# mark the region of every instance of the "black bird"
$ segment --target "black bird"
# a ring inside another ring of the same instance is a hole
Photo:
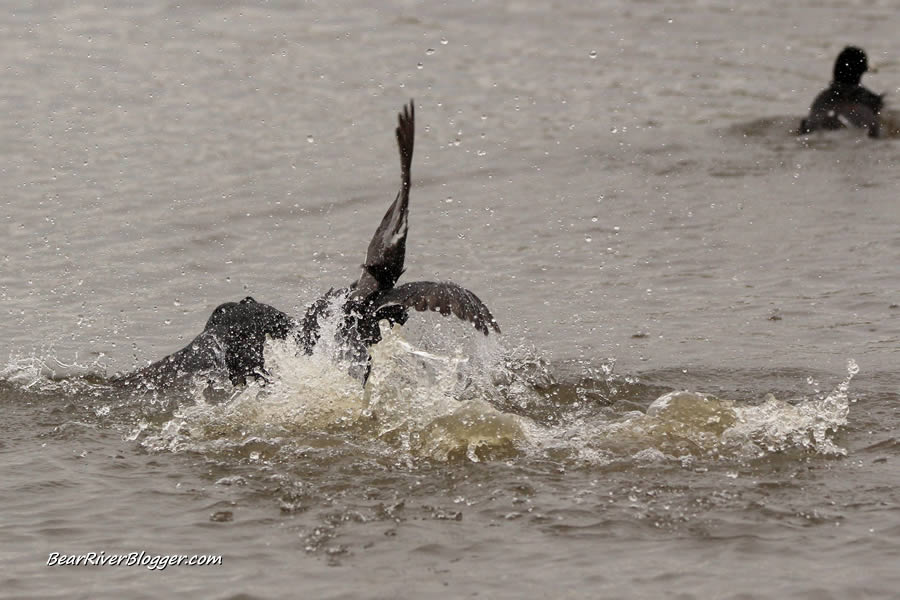
[[[880,133],[880,123],[879,114],[883,106],[883,95],[875,94],[860,84],[862,76],[869,68],[866,53],[858,47],[848,46],[838,56],[835,63],[832,83],[815,98],[810,108],[809,116],[802,120],[798,133],[805,134],[818,130],[830,130],[839,129],[850,125],[861,128],[867,128],[869,137],[878,137]]]
[[[202,332],[184,348],[139,370],[117,378],[125,383],[164,386],[187,380],[197,375],[226,375],[234,385],[242,385],[250,378],[266,380],[268,373],[265,367],[263,349],[267,338],[290,339],[306,354],[311,354],[320,339],[322,325],[338,311],[337,344],[342,358],[349,361],[351,374],[365,382],[371,369],[368,348],[381,340],[379,321],[386,320],[392,325],[406,323],[409,309],[438,311],[443,315],[452,314],[473,324],[476,329],[486,335],[492,329],[499,334],[500,329],[490,311],[474,293],[454,283],[422,281],[395,286],[404,270],[414,137],[414,107],[411,101],[398,116],[396,135],[401,159],[401,187],[370,242],[360,278],[345,288],[329,290],[308,308],[303,319],[299,322],[281,311],[248,297],[240,301],[222,304],[214,310]]]

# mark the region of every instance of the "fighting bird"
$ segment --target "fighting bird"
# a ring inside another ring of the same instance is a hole
[[[320,341],[324,324],[331,319],[338,319],[335,330],[339,358],[347,362],[351,374],[365,383],[372,368],[368,348],[382,340],[379,322],[386,321],[391,325],[402,325],[408,320],[410,310],[434,311],[470,322],[477,330],[486,335],[492,330],[500,334],[500,328],[489,310],[474,293],[452,282],[420,281],[396,285],[404,270],[415,128],[414,105],[412,101],[398,114],[396,135],[401,165],[401,186],[370,242],[360,276],[346,288],[328,290],[308,308],[303,319],[299,321],[271,306],[258,302],[251,297],[218,306],[209,318],[202,332],[182,349],[141,369],[118,378],[127,383],[148,383],[158,386],[170,385],[197,375],[227,375],[233,385],[241,385],[252,379],[267,381],[270,374],[265,365],[264,346],[268,338],[293,341],[301,351],[309,356]]]

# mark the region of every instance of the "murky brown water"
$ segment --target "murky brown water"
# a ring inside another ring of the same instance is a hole
[[[893,103],[900,79],[896,8],[891,2],[757,3],[736,8],[687,1],[671,4],[611,2],[589,6],[512,2],[484,5],[225,3],[114,5],[48,2],[0,15],[5,66],[0,121],[2,343],[6,366],[0,369],[1,597],[156,598],[163,592],[202,598],[359,597],[892,598],[900,584],[900,416],[898,410],[900,327],[899,139],[873,140],[849,131],[800,140],[789,133],[829,77],[833,57],[847,43],[862,45],[880,69],[863,80]],[[376,221],[397,189],[394,113],[413,96],[418,122],[406,279],[452,279],[474,290],[493,309],[505,334],[485,341],[441,317],[418,315],[377,348],[372,378],[364,391],[327,360],[300,358],[277,344],[268,349],[276,377],[269,386],[202,393],[201,388],[141,394],[116,388],[107,378],[175,351],[200,331],[214,305],[248,295],[296,315],[320,292],[354,279]],[[221,554],[219,567],[46,567],[49,553]]]

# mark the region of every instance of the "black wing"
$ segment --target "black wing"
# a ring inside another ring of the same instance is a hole
[[[393,287],[403,271],[404,267],[408,222],[409,195],[411,183],[411,167],[414,145],[415,122],[414,105],[411,100],[398,115],[398,123],[396,134],[401,162],[401,187],[394,201],[386,212],[369,245],[363,271],[357,283],[355,296],[363,298],[376,291]]]
[[[422,281],[409,283],[379,293],[372,299],[377,313],[389,314],[391,307],[399,306],[405,309],[412,308],[419,311],[437,311],[444,315],[452,314],[461,319],[471,322],[478,330],[487,335],[491,329],[500,334],[500,328],[490,311],[474,293],[456,284],[449,282],[433,282]]]

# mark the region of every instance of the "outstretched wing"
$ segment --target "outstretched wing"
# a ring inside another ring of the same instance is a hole
[[[382,310],[397,306],[407,309],[412,308],[419,311],[437,311],[444,315],[452,314],[461,319],[471,322],[478,330],[487,335],[491,329],[500,334],[500,328],[490,311],[474,293],[456,284],[449,282],[433,282],[421,281],[406,284],[380,292],[373,298],[373,303],[376,308],[376,314]]]
[[[358,281],[355,293],[357,297],[363,298],[375,291],[392,288],[404,270],[405,252],[408,227],[408,210],[411,181],[411,166],[413,153],[415,128],[414,117],[414,105],[411,100],[398,115],[398,123],[396,134],[401,162],[401,187],[394,201],[386,212],[369,245],[362,275]]]

